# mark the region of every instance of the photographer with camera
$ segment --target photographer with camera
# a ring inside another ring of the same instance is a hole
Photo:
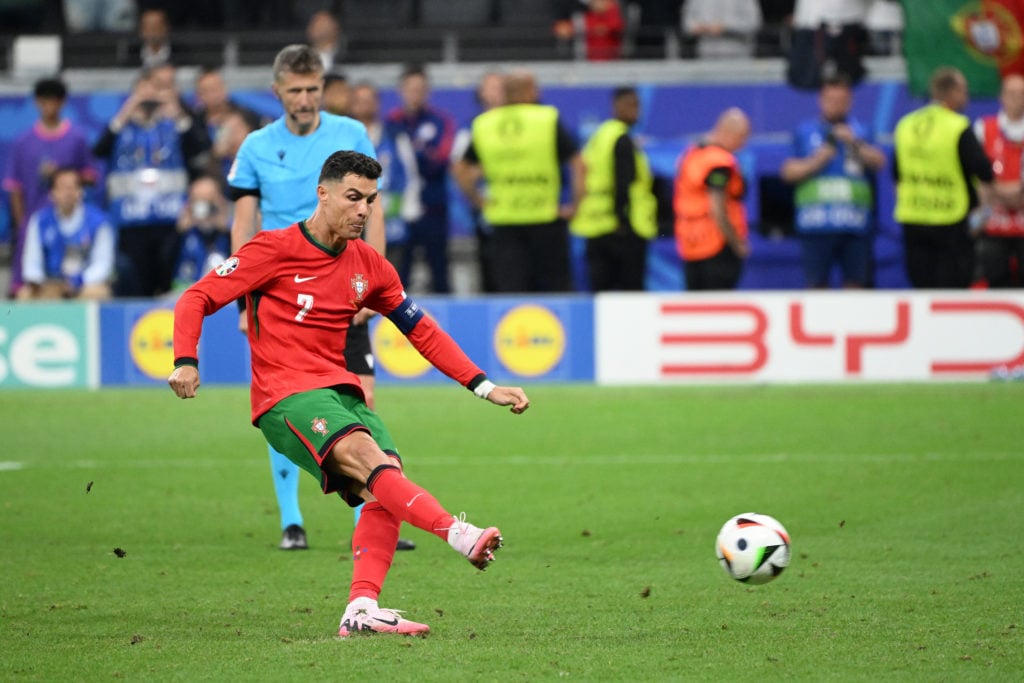
[[[181,245],[175,270],[174,289],[180,291],[185,289],[222,262],[231,254],[230,243],[230,227],[231,217],[230,206],[221,189],[220,181],[212,176],[201,176],[190,184],[187,203],[179,218],[177,226],[180,236]]]
[[[838,76],[827,80],[821,88],[818,100],[820,116],[801,123],[794,134],[794,156],[785,160],[780,171],[783,181],[795,185],[796,230],[801,242],[806,285],[811,288],[828,288],[833,265],[839,264],[844,288],[864,288],[872,283],[873,245],[875,202],[872,176],[885,165],[885,152],[869,142],[868,129],[850,115],[853,102],[852,87],[846,78]]]
[[[183,104],[174,83],[173,68],[168,65],[144,71],[135,83],[131,93],[94,147],[96,157],[107,161],[106,189],[110,217],[118,232],[118,275],[115,292],[119,296],[154,296],[170,291],[178,252],[178,217],[184,205],[190,177],[197,174],[209,161],[209,139],[202,126],[196,125],[190,113]]]

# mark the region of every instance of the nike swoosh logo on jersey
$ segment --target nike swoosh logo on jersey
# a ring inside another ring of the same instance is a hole
[[[415,502],[417,498],[424,494],[422,492],[417,494],[411,499],[411,500],[406,503],[407,507],[411,507],[411,505]]]
[[[294,277],[294,283],[301,283],[309,281],[316,278],[318,276],[300,277],[297,273]]]

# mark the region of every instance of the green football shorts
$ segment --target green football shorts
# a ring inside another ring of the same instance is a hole
[[[344,386],[306,391],[286,397],[259,418],[258,425],[270,445],[318,479],[325,494],[336,492],[353,507],[364,502],[349,491],[351,481],[346,477],[325,471],[322,467],[324,458],[338,441],[355,431],[367,431],[384,452],[400,460],[392,438],[379,416],[368,407],[363,399]]]

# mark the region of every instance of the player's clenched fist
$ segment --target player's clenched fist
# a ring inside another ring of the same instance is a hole
[[[513,387],[495,386],[487,396],[487,400],[497,405],[506,405],[511,406],[511,411],[516,414],[520,414],[526,410],[529,406],[529,400],[523,390],[518,387]]]
[[[196,392],[200,385],[199,373],[196,367],[189,365],[182,365],[174,370],[167,380],[171,388],[179,398],[192,398],[196,396]]]

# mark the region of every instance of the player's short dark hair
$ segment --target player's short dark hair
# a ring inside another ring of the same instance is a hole
[[[302,44],[291,44],[280,50],[276,56],[273,65],[273,77],[275,81],[279,80],[284,73],[288,72],[300,75],[307,75],[322,74],[324,69],[323,63],[318,52],[310,46]]]
[[[331,154],[323,164],[318,183],[326,181],[341,181],[345,175],[351,174],[374,180],[378,179],[382,172],[382,168],[376,160],[364,154],[350,150],[342,150]]]
[[[36,82],[34,88],[34,98],[41,98],[58,99],[62,100],[66,99],[67,93],[67,89],[64,83],[60,79],[54,78],[46,78]]]
[[[612,94],[612,101],[617,102],[623,98],[629,96],[637,96],[638,92],[636,88],[631,86],[621,86],[613,89]]]

